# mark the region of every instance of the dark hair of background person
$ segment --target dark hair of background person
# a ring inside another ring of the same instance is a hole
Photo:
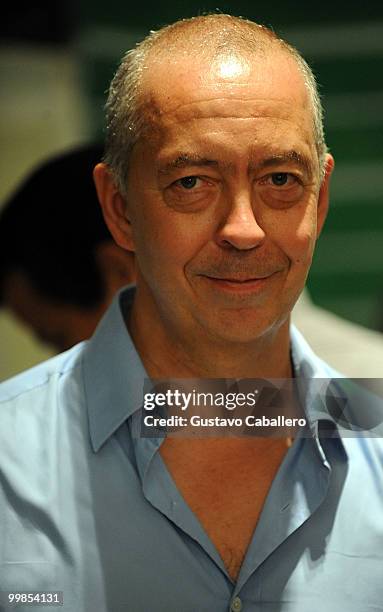
[[[134,255],[120,248],[114,241],[104,221],[93,181],[93,168],[102,158],[103,150],[98,144],[72,150],[50,159],[31,173],[5,205],[0,214],[0,307],[10,310],[13,316],[30,328],[39,339],[60,351],[64,350],[91,336],[118,289],[135,281]]]
[[[98,202],[91,172],[103,155],[102,146],[92,145],[51,158],[31,174],[10,198],[0,212],[0,305],[4,300],[4,282],[12,271],[21,271],[41,295],[58,301],[83,307],[91,307],[101,300],[104,294],[103,279],[94,254],[98,243],[112,239],[104,221]]]

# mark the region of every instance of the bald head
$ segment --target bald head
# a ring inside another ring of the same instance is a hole
[[[242,51],[243,53],[254,52],[259,53],[274,46],[279,46],[283,44],[270,29],[251,21],[229,15],[219,14],[211,14],[178,21],[155,32],[153,32],[144,40],[148,50],[152,48],[156,55],[175,57],[179,54],[187,55],[191,54],[206,58],[210,58],[222,52]]]
[[[121,192],[125,193],[130,154],[134,145],[147,128],[151,129],[155,116],[159,111],[156,104],[156,93],[153,89],[153,75],[164,74],[170,92],[172,79],[178,79],[181,71],[188,70],[188,66],[198,64],[202,77],[207,73],[229,79],[238,75],[240,70],[244,77],[248,63],[273,61],[276,56],[284,55],[289,62],[294,63],[306,89],[312,114],[313,132],[320,166],[323,171],[326,148],[323,129],[322,110],[314,75],[305,61],[295,49],[283,40],[278,38],[272,30],[250,21],[228,15],[214,14],[182,20],[151,33],[134,49],[126,54],[111,84],[107,105],[107,136],[105,161],[111,169],[117,186]]]

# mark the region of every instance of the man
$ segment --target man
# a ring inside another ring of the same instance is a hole
[[[14,315],[33,330],[37,337],[57,350],[62,351],[91,336],[114,294],[121,286],[134,280],[133,256],[119,248],[114,242],[103,220],[92,178],[92,172],[95,165],[102,157],[103,149],[100,145],[88,145],[67,151],[48,160],[33,171],[6,203],[0,215],[0,304],[11,310]],[[72,192],[76,185],[76,197]]]
[[[230,16],[214,15],[178,22],[151,35],[125,58],[110,88],[106,160],[94,170],[97,189],[107,223],[119,247],[135,253],[137,264],[137,288],[123,291],[106,314],[92,340],[3,386],[1,412],[2,522],[3,527],[1,591],[62,590],[65,610],[130,611],[320,611],[382,609],[383,593],[381,581],[382,444],[374,439],[341,438],[333,403],[314,391],[335,374],[312,353],[302,337],[289,324],[290,312],[305,283],[315,243],[326,217],[330,176],[334,162],[325,147],[319,102],[311,72],[297,53],[264,27]],[[182,379],[185,386],[197,379],[228,379],[240,387],[242,379],[291,379],[295,375],[300,391],[299,401],[308,421],[291,442],[285,437],[172,435],[140,435],[147,375],[151,380]]]

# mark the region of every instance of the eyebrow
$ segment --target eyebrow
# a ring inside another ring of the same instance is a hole
[[[284,151],[285,152],[276,153],[258,162],[249,162],[249,171],[259,170],[276,167],[282,164],[293,164],[298,165],[305,173],[313,174],[313,166],[311,160],[306,156],[294,150]],[[209,158],[187,153],[183,153],[163,165],[159,164],[159,173],[165,175],[169,174],[176,169],[192,167],[217,167],[221,165],[228,169],[233,169],[233,164],[229,163],[223,163]]]
[[[174,159],[164,165],[160,165],[159,170],[160,174],[167,174],[171,173],[175,169],[180,169],[195,166],[193,167],[205,166],[203,167],[209,166],[218,167],[218,161],[210,159],[196,155],[188,154],[181,154]]]
[[[283,164],[290,164],[292,163],[298,166],[303,170],[311,174],[313,171],[313,166],[311,160],[307,156],[300,153],[294,150],[274,154],[268,158],[264,159],[259,164],[254,165],[258,169],[271,168]]]

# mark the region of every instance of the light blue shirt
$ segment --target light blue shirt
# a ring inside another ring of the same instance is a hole
[[[214,545],[178,491],[158,452],[162,439],[133,437],[131,429],[141,410],[145,370],[126,329],[123,314],[133,299],[133,288],[123,291],[107,312],[92,339],[0,385],[0,591],[63,591],[63,608],[22,606],[18,610],[42,609],[75,612],[257,612],[383,612],[383,446],[381,438],[320,437],[322,418],[332,423],[310,389],[310,380],[334,376],[330,369],[315,356],[295,328],[291,329],[292,354],[297,378],[307,381],[306,412],[313,436],[297,438],[288,451],[273,482],[236,583],[231,580]]]

